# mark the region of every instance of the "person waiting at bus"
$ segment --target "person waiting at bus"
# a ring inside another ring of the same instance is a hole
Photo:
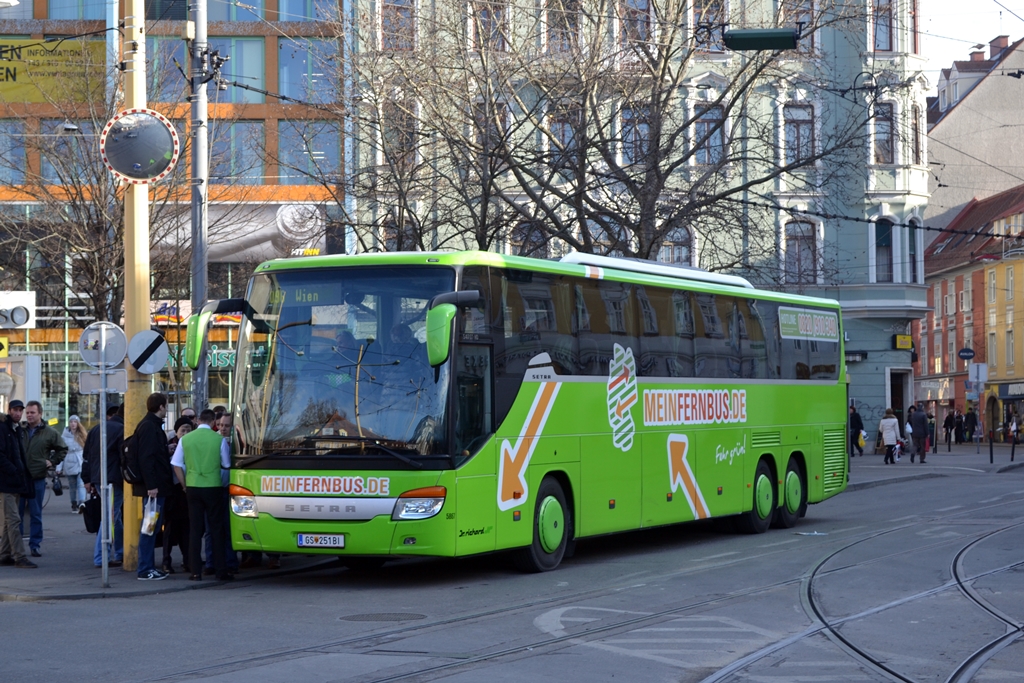
[[[226,516],[226,499],[223,495],[222,469],[229,469],[230,463],[221,447],[223,440],[220,434],[213,429],[215,414],[211,409],[204,409],[199,415],[199,428],[181,438],[173,456],[171,462],[179,481],[184,481],[189,507],[190,538],[189,543],[189,565],[192,571],[190,581],[202,581],[202,573],[198,570],[203,564],[200,557],[204,530],[208,521],[210,527],[213,560],[216,577],[221,580],[229,580],[234,577],[227,571],[225,554],[226,534],[224,523]]]
[[[878,431],[881,435],[882,441],[886,448],[884,464],[895,464],[895,449],[900,437],[900,432],[899,421],[895,416],[893,409],[887,407],[884,417],[879,423]]]

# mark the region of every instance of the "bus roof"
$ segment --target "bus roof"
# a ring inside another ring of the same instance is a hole
[[[756,288],[743,277],[708,272],[699,269],[658,263],[638,259],[620,258],[578,253],[572,253],[558,260],[507,255],[484,251],[417,252],[377,252],[352,255],[332,255],[276,259],[265,262],[256,268],[257,273],[285,270],[347,266],[392,265],[418,265],[431,264],[455,266],[468,265],[520,268],[544,272],[599,277],[610,275],[616,279],[635,281],[645,275],[657,278],[663,285],[665,280],[684,280],[706,286],[721,286],[739,289],[756,289],[759,296],[780,301],[803,302],[809,304],[838,307],[838,301]]]

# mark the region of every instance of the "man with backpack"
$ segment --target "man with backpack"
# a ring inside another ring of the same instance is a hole
[[[163,425],[167,410],[167,395],[156,392],[147,397],[147,414],[138,424],[133,435],[134,443],[131,454],[126,446],[126,465],[133,466],[131,455],[137,454],[138,470],[142,483],[133,483],[133,494],[142,498],[150,504],[154,503],[158,515],[155,529],[147,535],[144,528],[139,531],[137,579],[144,581],[164,580],[168,574],[155,568],[155,540],[163,525],[164,520],[162,514],[165,498],[170,495],[175,484],[168,455],[168,441]]]
[[[111,485],[112,517],[114,528],[112,548],[108,548],[109,554],[108,566],[115,567],[123,566],[123,486],[121,460],[124,428],[123,407],[115,405],[107,408],[106,424],[107,440],[107,482]],[[98,493],[102,480],[100,444],[100,425],[96,424],[88,433],[83,451],[84,461],[81,477],[88,494]],[[102,528],[97,532],[94,550],[94,565],[99,569],[102,565],[102,540],[103,532]]]

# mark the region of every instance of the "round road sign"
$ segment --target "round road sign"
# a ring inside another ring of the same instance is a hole
[[[971,348],[963,348],[958,351],[958,357],[962,360],[971,360],[976,356],[975,351]]]
[[[173,124],[159,112],[142,108],[136,108],[118,113],[105,126],[100,137],[101,156],[108,170],[121,179],[136,184],[144,184],[157,181],[168,175],[174,168],[180,153],[180,142]]]
[[[79,341],[79,350],[84,362],[94,368],[108,368],[117,366],[124,360],[127,349],[127,342],[126,337],[122,329],[114,323],[101,321],[92,323],[83,331]]]
[[[169,349],[166,340],[160,333],[150,330],[144,330],[134,335],[128,345],[128,358],[133,367],[142,374],[153,374],[159,371],[166,365],[169,355]]]

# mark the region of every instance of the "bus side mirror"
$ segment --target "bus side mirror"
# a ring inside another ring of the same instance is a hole
[[[206,337],[210,319],[213,314],[204,309],[201,313],[191,315],[187,321],[185,356],[184,361],[186,366],[191,370],[195,370],[199,367],[201,354]]]
[[[426,345],[428,360],[431,366],[437,368],[448,360],[451,346],[452,322],[458,313],[455,305],[450,303],[442,303],[428,310],[426,317]]]

